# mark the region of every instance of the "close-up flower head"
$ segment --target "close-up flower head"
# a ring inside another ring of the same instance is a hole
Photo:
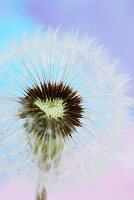
[[[59,29],[54,29],[50,28],[47,30],[37,30],[31,35],[26,33],[17,41],[10,42],[0,51],[0,168],[1,174],[8,173],[20,176],[25,180],[31,179],[37,186],[36,200],[45,200],[47,195],[47,190],[52,187],[56,187],[65,185],[72,181],[81,180],[90,181],[101,175],[106,166],[114,163],[114,157],[125,132],[129,127],[131,123],[128,113],[128,109],[131,105],[132,101],[127,95],[127,84],[129,79],[129,75],[116,73],[118,62],[110,57],[102,45],[99,45],[97,40],[88,35],[81,34],[79,31],[71,31],[65,32]]]

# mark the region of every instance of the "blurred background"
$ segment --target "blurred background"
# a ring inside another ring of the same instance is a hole
[[[134,0],[99,0],[101,1],[93,0],[0,0],[0,47],[2,48],[10,38],[20,37],[23,31],[31,32],[35,28],[43,25],[47,28],[48,26],[59,27],[64,30],[67,30],[73,28],[79,29],[83,33],[89,32],[94,37],[98,38],[100,43],[109,48],[109,51],[112,56],[120,59],[120,71],[129,73],[131,76],[129,95],[134,97],[134,92],[133,88],[134,84]],[[134,140],[134,136],[132,131],[128,131],[128,138],[131,139],[131,143],[124,143],[125,150],[120,155],[118,159],[118,169],[109,169],[109,172],[105,173],[103,178],[98,180],[97,182],[89,186],[82,183],[71,186],[64,191],[59,190],[54,194],[49,194],[49,200],[65,200],[77,200],[81,199],[88,200],[134,200],[134,146],[133,148]],[[3,200],[34,200],[34,196],[35,190],[31,183],[18,186],[14,180],[9,180],[2,176],[0,179],[0,199]]]

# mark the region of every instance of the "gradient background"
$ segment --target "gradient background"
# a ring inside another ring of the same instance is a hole
[[[132,78],[130,85],[129,95],[134,96],[134,92],[133,88],[134,84],[134,0],[0,0],[0,47],[2,47],[10,38],[19,37],[22,31],[26,30],[30,32],[34,28],[39,25],[45,25],[46,27],[50,25],[55,27],[59,26],[63,29],[78,28],[83,32],[87,31],[93,36],[99,38],[100,43],[103,43],[105,47],[109,47],[110,54],[120,59],[120,71],[130,73]],[[128,131],[127,136],[130,141],[124,144],[125,149],[118,157],[118,165],[117,169],[111,167],[104,175],[101,179],[91,185],[86,185],[83,183],[79,183],[76,185],[71,185],[65,190],[61,190],[50,192],[48,200],[126,200],[134,200],[134,144],[134,138],[133,131]],[[32,183],[23,183],[20,185],[17,181],[9,179],[3,175],[0,179],[0,200],[34,200],[35,189]]]

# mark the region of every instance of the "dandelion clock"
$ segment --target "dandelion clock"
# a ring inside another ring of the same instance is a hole
[[[88,180],[100,174],[106,164],[110,162],[118,146],[119,141],[121,141],[124,133],[130,124],[130,120],[128,114],[128,108],[131,104],[131,99],[126,95],[127,89],[128,75],[116,74],[116,68],[117,62],[109,57],[103,47],[98,45],[95,39],[87,35],[82,36],[76,31],[64,33],[62,31],[49,28],[47,31],[37,31],[31,37],[24,33],[22,40],[14,41],[1,50],[0,55],[0,167],[1,173],[17,174],[26,179],[30,179],[37,184],[37,193],[36,200],[45,200],[47,192],[53,185],[58,186],[62,186],[68,182],[79,179]]]

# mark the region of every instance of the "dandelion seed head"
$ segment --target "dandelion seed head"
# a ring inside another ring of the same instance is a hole
[[[119,144],[123,139],[123,135],[131,123],[128,113],[128,108],[133,105],[131,98],[126,95],[129,78],[126,74],[116,74],[117,61],[112,59],[103,47],[99,45],[95,39],[87,35],[82,37],[77,31],[64,33],[50,28],[44,33],[37,31],[34,35],[30,37],[26,34],[23,35],[22,44],[11,44],[5,51],[1,52],[0,58],[1,72],[2,75],[0,81],[0,101],[1,105],[0,114],[1,140],[0,154],[2,155],[1,166],[2,171],[18,171],[36,182],[40,183],[40,188],[51,187],[53,184],[58,185],[63,185],[66,181],[69,182],[78,178],[89,181],[93,178],[98,177],[104,169],[105,165],[113,163],[114,157]]]

